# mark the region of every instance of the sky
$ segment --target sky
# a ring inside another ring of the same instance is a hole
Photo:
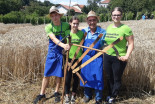
[[[60,4],[69,5],[70,1],[71,1],[71,5],[77,4],[86,5],[87,4],[87,0],[48,0],[49,1],[54,4]],[[37,0],[40,1],[44,2],[44,0]]]

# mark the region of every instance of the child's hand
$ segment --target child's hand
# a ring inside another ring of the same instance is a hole
[[[70,49],[70,45],[68,44],[64,44],[64,47],[63,47],[65,51],[68,51]]]

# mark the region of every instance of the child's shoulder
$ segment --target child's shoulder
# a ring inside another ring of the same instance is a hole
[[[69,23],[67,22],[62,22],[63,25],[69,25]]]

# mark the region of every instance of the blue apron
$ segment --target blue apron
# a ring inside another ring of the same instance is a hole
[[[92,88],[100,90],[103,90],[103,55],[101,55],[83,68],[81,70],[81,75],[85,82],[86,80],[87,82],[84,86],[80,80],[80,86]],[[83,58],[82,63],[86,62],[88,60],[97,53],[96,51],[92,50],[90,51],[89,51],[87,55]],[[94,41],[94,39],[86,39],[84,43],[84,46],[88,46],[92,44]],[[98,41],[93,48],[99,49],[101,46],[99,41]],[[84,51],[86,51],[86,48],[84,48]]]
[[[63,77],[63,72],[62,68],[63,62],[63,57],[62,52],[63,48],[57,45],[55,48],[55,44],[56,45],[49,37],[49,45],[48,52],[45,65],[44,76],[47,77],[52,76]],[[60,40],[62,40],[61,31],[62,33],[62,23],[61,25],[61,30],[60,35],[56,35],[56,38]]]

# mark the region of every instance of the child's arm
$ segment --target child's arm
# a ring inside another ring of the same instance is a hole
[[[63,48],[66,50],[69,50],[70,48],[69,44],[65,44],[62,42],[60,42],[60,40],[56,38],[54,34],[52,32],[49,36],[54,43]],[[58,45],[58,43],[59,43],[59,44]]]

